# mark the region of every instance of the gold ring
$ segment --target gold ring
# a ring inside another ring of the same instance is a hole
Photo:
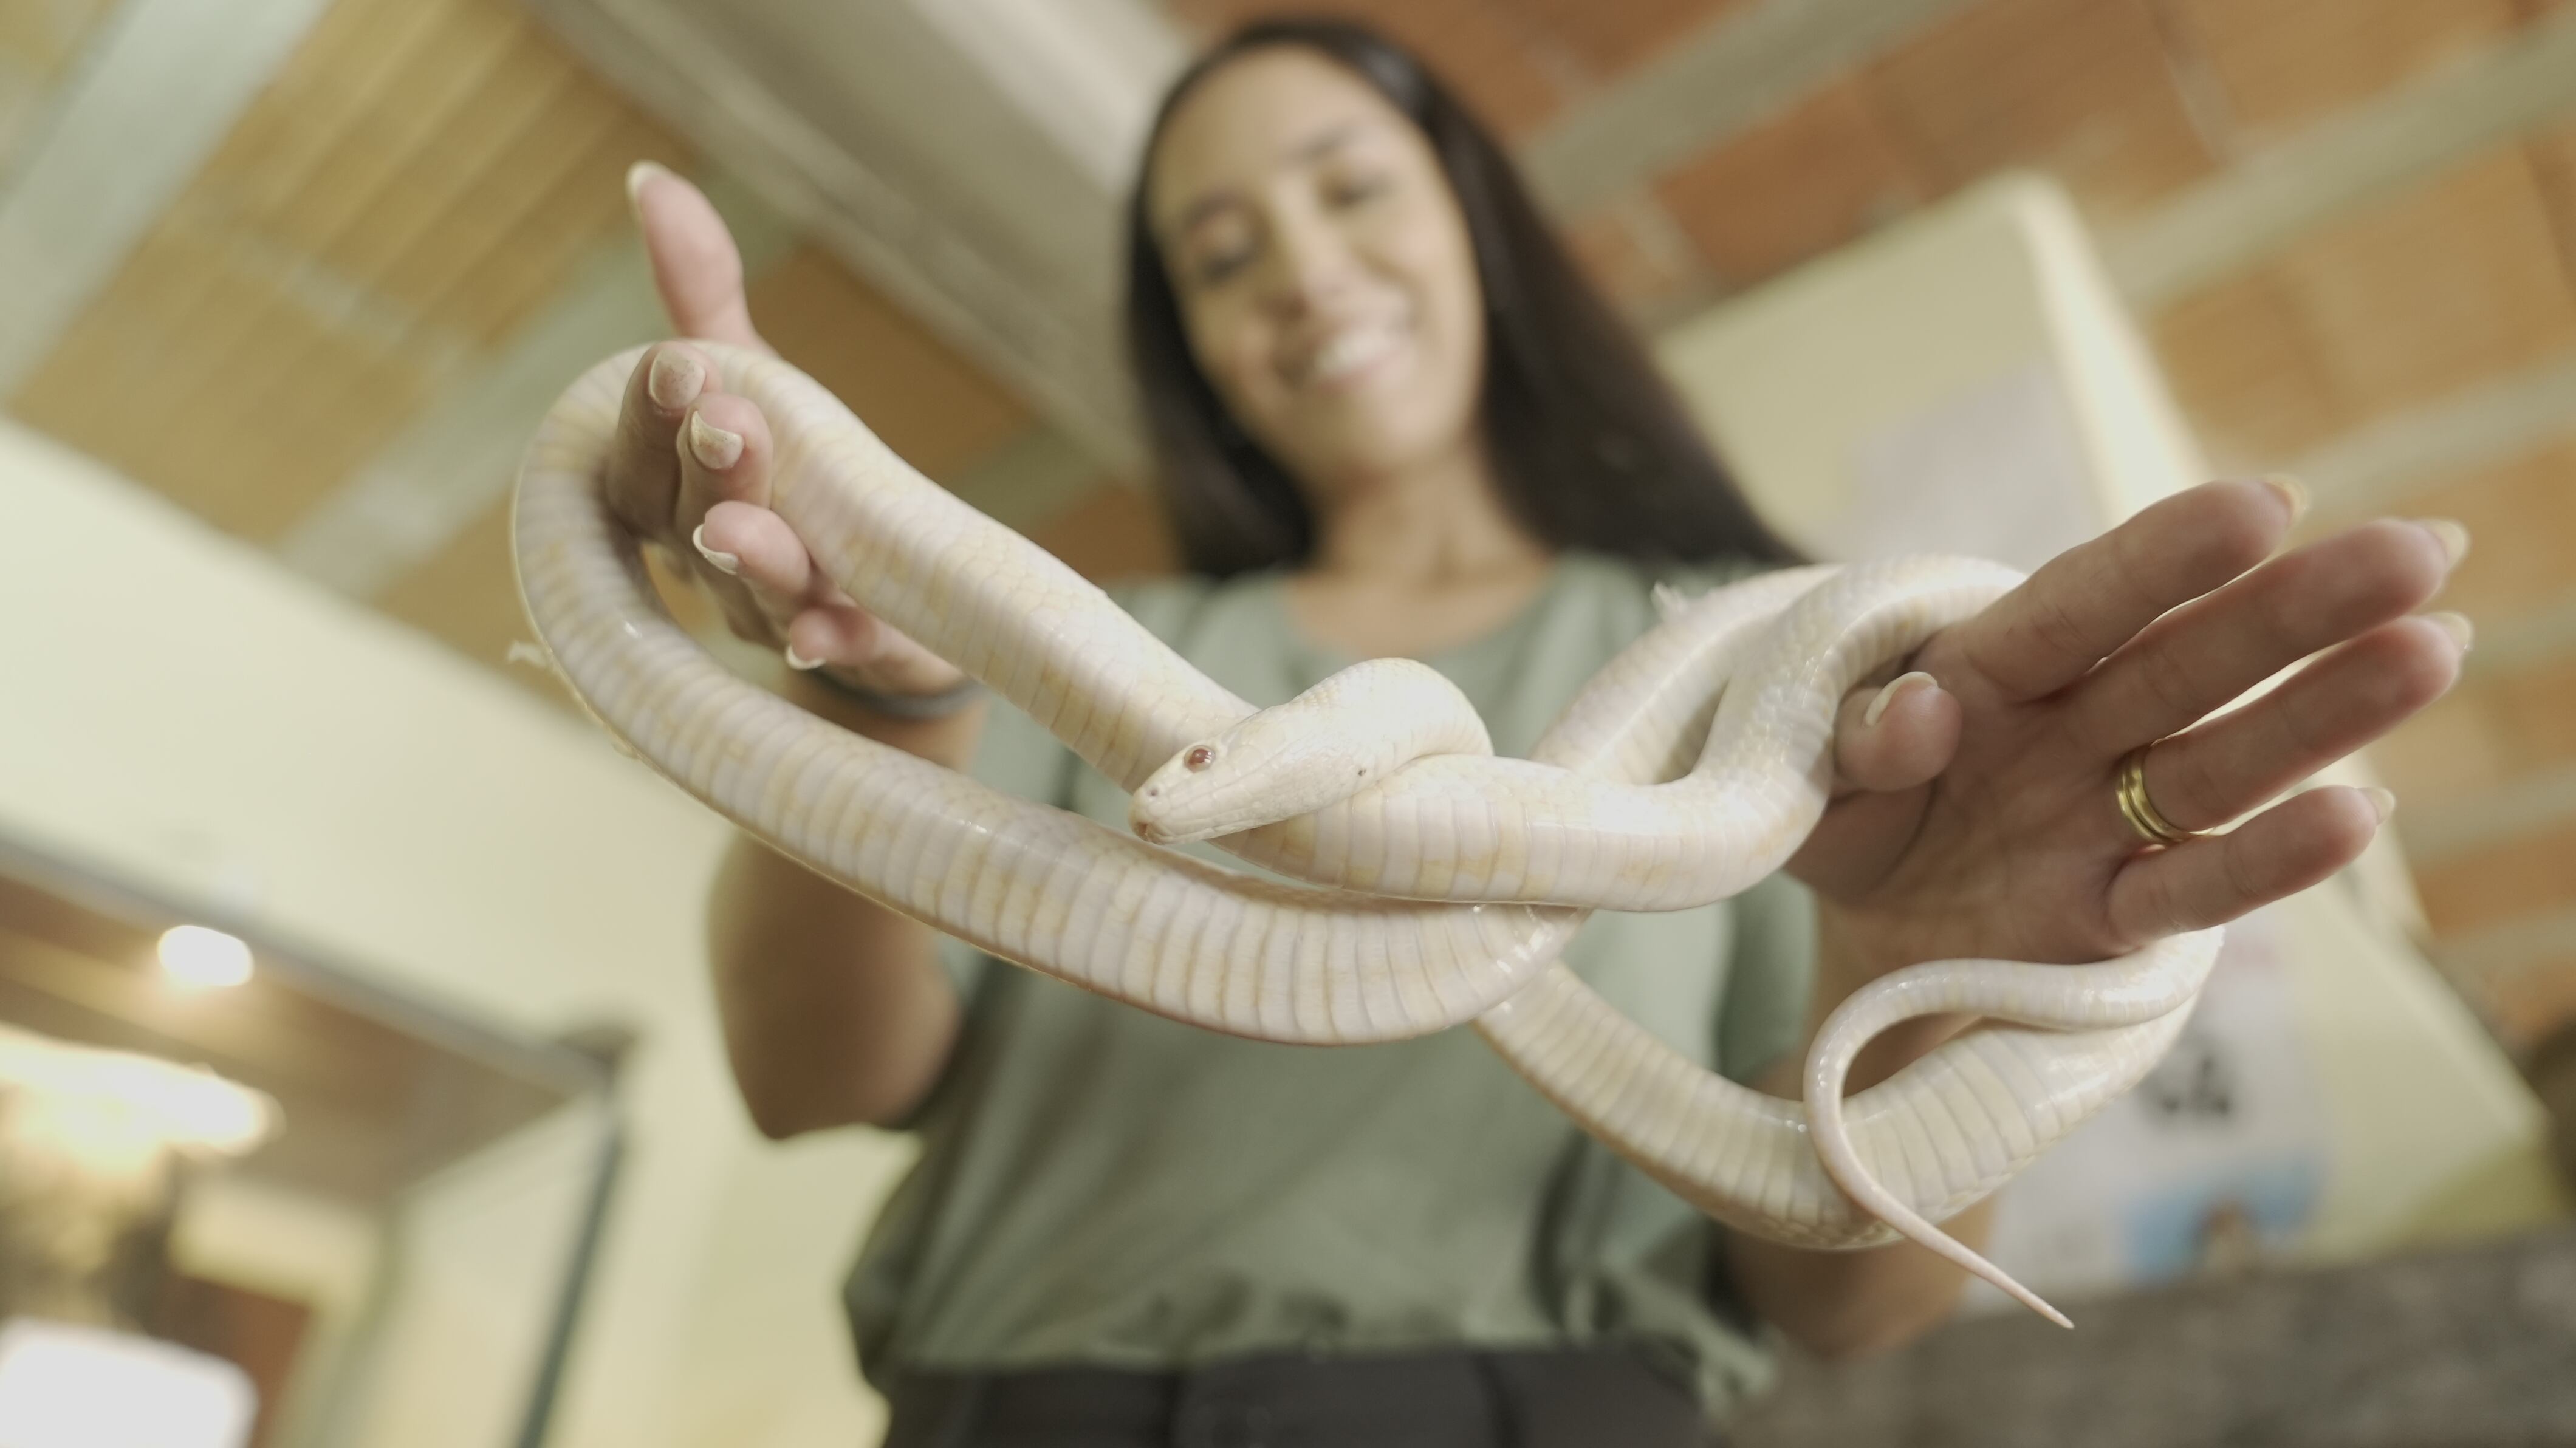
[[[2124,756],[2119,766],[2115,794],[2121,813],[2140,836],[2152,844],[2169,846],[2204,837],[2204,832],[2186,831],[2175,826],[2158,811],[2148,795],[2143,772],[2147,756],[2153,743],[2137,747]]]

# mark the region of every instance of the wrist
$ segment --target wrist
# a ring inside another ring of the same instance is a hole
[[[871,707],[868,700],[813,671],[789,671],[780,692],[798,706],[851,732],[952,769],[965,769],[970,762],[987,708],[987,695],[977,688],[950,712],[924,717],[908,717]]]
[[[804,672],[809,679],[870,714],[890,719],[921,721],[941,719],[959,713],[981,698],[985,687],[971,676],[961,675],[956,683],[936,692],[915,694],[880,690],[854,680],[824,665],[807,666],[790,649],[786,651],[791,668]]]

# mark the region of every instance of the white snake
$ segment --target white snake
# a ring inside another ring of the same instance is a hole
[[[742,827],[856,891],[999,956],[1167,1016],[1242,1036],[1322,1044],[1395,1040],[1470,1021],[1519,1073],[1601,1140],[1712,1217],[1777,1241],[1847,1248],[1911,1236],[2064,1325],[2056,1311],[1930,1223],[1975,1203],[2149,1070],[2175,1038],[2216,954],[2217,931],[2178,936],[2096,968],[1959,961],[1915,965],[1876,982],[1834,1012],[1810,1050],[1804,1107],[1727,1082],[1620,1015],[1555,958],[1590,908],[1678,909],[1731,895],[1780,867],[1822,814],[1837,706],[1849,688],[2017,581],[1997,566],[1938,558],[1776,572],[1683,604],[1607,665],[1523,761],[1493,758],[1471,709],[1426,668],[1381,660],[1265,714],[1211,682],[1055,558],[920,477],[814,382],[775,358],[704,342],[726,390],[760,406],[773,435],[772,505],[856,601],[991,687],[1136,796],[1137,829],[1166,839],[1223,832],[1222,848],[1324,890],[1224,870],[1037,804],[835,727],[726,671],[669,619],[601,493],[601,474],[637,348],[593,367],[552,408],[523,461],[512,529],[524,602],[559,671],[604,725],[650,765]],[[1858,1047],[1896,1021],[1943,1011],[2013,1022],[1963,1035],[1845,1102],[1843,1078]]]

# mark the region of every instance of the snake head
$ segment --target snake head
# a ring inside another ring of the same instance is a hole
[[[1185,746],[1140,784],[1131,797],[1130,827],[1141,838],[1156,844],[1179,844],[1243,831],[1304,813],[1339,796],[1315,789],[1313,757],[1318,741],[1295,721],[1274,710],[1255,714],[1220,735]]]
[[[1345,669],[1286,703],[1254,713],[1217,735],[1184,747],[1140,784],[1131,798],[1130,825],[1139,836],[1157,844],[1173,844],[1237,833],[1322,810],[1369,789],[1414,759],[1443,752],[1490,753],[1490,742],[1471,704],[1437,671],[1410,660],[1381,658]]]
[[[1255,714],[1220,735],[1183,748],[1138,786],[1131,797],[1130,827],[1139,837],[1156,844],[1178,844],[1242,832],[1325,808],[1372,785],[1394,765],[1382,743],[1364,740],[1292,704]]]
[[[1206,827],[1208,789],[1197,787],[1194,777],[1215,767],[1226,753],[1224,743],[1210,739],[1187,746],[1150,776],[1131,796],[1130,827],[1135,834],[1151,843],[1170,845],[1209,837],[1218,831]],[[1221,787],[1225,781],[1221,776],[1215,783]]]

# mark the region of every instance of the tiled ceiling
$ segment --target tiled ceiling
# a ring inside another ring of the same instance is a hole
[[[2173,0],[2166,21],[2207,74],[2236,124],[2260,135],[2319,119],[2507,35],[2531,17],[2535,7],[2508,0],[2295,0],[2249,5],[2242,0]]]
[[[6,402],[11,415],[113,465],[224,531],[258,544],[277,544],[465,376],[511,344],[631,232],[622,177],[639,158],[691,170],[692,150],[578,59],[527,10],[509,0],[334,0],[214,152]],[[1032,428],[1027,407],[826,253],[797,246],[751,279],[753,310],[776,346],[867,414],[893,446],[932,473],[947,477]],[[493,664],[525,633],[505,552],[506,522],[497,503],[376,597],[380,607]],[[112,6],[0,4],[13,114],[39,114]],[[547,692],[535,673],[508,675]]]
[[[344,0],[333,7],[112,280],[8,403],[18,417],[154,486],[230,533],[271,542],[395,433],[459,366],[501,342],[554,295],[579,260],[626,221],[615,177],[634,155],[682,161],[680,147],[579,69],[517,10],[494,0]]]
[[[2251,271],[2183,298],[2158,319],[2156,334],[2182,397],[2216,453],[2241,460],[2293,457],[2361,424],[2576,345],[2576,282],[2564,227],[2576,214],[2559,215],[2526,145],[2510,143],[2487,151],[2411,190],[2355,213],[2290,245]]]

